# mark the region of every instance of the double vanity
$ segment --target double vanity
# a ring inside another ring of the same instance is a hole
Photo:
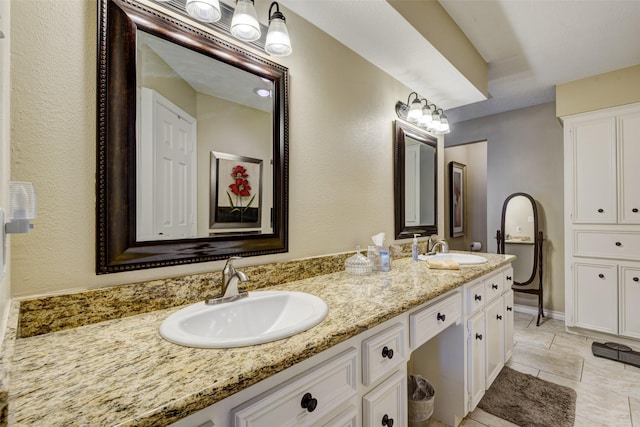
[[[10,375],[9,406],[10,425],[91,425],[152,426],[173,424],[177,426],[300,426],[304,425],[357,426],[408,426],[407,373],[419,374],[430,380],[436,391],[434,418],[455,426],[477,403],[509,357],[513,344],[513,297],[510,284],[512,277],[511,256],[482,254],[487,263],[461,266],[459,270],[430,270],[424,261],[414,262],[408,257],[393,260],[391,272],[375,272],[368,276],[353,276],[341,271],[297,280],[257,291],[301,292],[319,297],[328,306],[328,314],[318,325],[289,337],[256,345],[217,349],[187,347],[164,340],[158,331],[162,322],[185,307],[168,308],[16,340]]]

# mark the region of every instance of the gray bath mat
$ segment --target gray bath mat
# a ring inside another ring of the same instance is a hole
[[[574,426],[575,416],[576,392],[570,388],[545,381],[533,376],[517,371],[505,366],[478,405],[479,408],[489,413],[523,427],[570,427]]]

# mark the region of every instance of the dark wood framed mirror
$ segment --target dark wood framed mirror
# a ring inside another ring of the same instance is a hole
[[[395,124],[394,159],[394,191],[395,235],[396,239],[412,238],[415,233],[424,236],[430,236],[438,233],[437,225],[438,221],[437,202],[437,139],[420,129],[396,119]]]
[[[498,253],[503,254],[507,253],[512,254],[517,253],[520,263],[525,261],[531,266],[529,275],[525,266],[522,274],[529,278],[518,281],[514,276],[512,289],[517,292],[538,296],[538,306],[537,327],[544,316],[543,305],[543,232],[539,230],[539,221],[537,204],[533,197],[526,193],[519,192],[509,195],[504,201],[501,218],[501,228],[497,231],[496,236],[498,247]],[[517,266],[514,262],[514,275],[521,273],[516,271]],[[537,277],[539,281],[535,283]]]
[[[98,274],[219,260],[234,256],[254,256],[288,251],[288,72],[287,68],[240,48],[160,11],[130,0],[98,0],[98,13],[96,238]],[[221,151],[240,157],[238,164],[222,164],[230,170],[220,174],[232,183],[218,182],[210,173],[210,151]],[[209,196],[216,185],[222,198],[214,205],[226,210],[220,220],[233,225],[214,229],[209,228]],[[177,136],[166,137],[177,156],[189,152],[190,168],[185,169],[181,160],[174,157],[169,161],[156,145],[164,134]],[[166,98],[175,108],[170,125],[153,115],[164,108]],[[209,133],[222,127],[209,120],[213,115],[233,124],[223,133]],[[247,177],[252,163],[242,163],[242,158],[261,158],[263,166]],[[204,104],[223,103],[215,112],[198,110]],[[262,118],[253,134],[247,132],[257,115]],[[251,221],[250,225],[232,211],[239,208]],[[249,181],[257,193],[259,184],[260,198],[246,191]],[[241,191],[232,187],[238,177],[245,181]],[[262,106],[247,105],[258,99],[258,92],[263,93]],[[153,108],[146,110],[144,99],[154,99]],[[188,89],[196,94],[187,101],[182,98]],[[170,94],[178,87],[184,87],[180,95]],[[241,100],[240,90],[252,92]],[[152,145],[144,145],[151,134]],[[261,209],[254,209],[259,199]],[[191,130],[196,135],[185,137]],[[172,221],[173,229],[165,228]]]

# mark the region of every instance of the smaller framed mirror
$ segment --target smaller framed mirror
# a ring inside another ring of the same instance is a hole
[[[395,239],[404,239],[412,237],[416,234],[427,236],[438,233],[437,226],[437,140],[426,132],[396,119],[395,123],[394,166],[394,191]]]
[[[543,308],[543,256],[542,252],[543,234],[539,229],[538,211],[536,202],[528,193],[513,193],[505,199],[502,210],[501,227],[497,232],[498,254],[517,254],[519,261],[518,265],[514,264],[513,291],[538,296],[538,310],[537,325],[540,324],[541,317],[544,317]],[[515,278],[521,274],[528,279],[520,281]],[[519,265],[525,265],[529,267],[522,267],[522,272],[516,271]],[[538,283],[534,284],[537,275]]]

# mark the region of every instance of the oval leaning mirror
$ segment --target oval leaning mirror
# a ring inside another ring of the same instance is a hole
[[[288,155],[287,112],[288,72],[286,68],[232,45],[176,19],[142,5],[124,0],[100,0],[98,94],[97,273],[105,273],[224,259],[230,256],[253,256],[287,251],[287,197]]]
[[[541,317],[544,317],[543,306],[543,270],[542,257],[543,233],[539,229],[539,223],[537,205],[536,201],[528,193],[514,193],[506,198],[503,205],[501,221],[501,228],[497,232],[498,253],[517,255],[518,259],[513,263],[514,271],[513,284],[512,289],[516,292],[538,296],[538,312],[537,325],[539,325]],[[535,284],[536,275],[539,281]]]
[[[437,234],[437,140],[426,132],[397,120],[395,124],[394,163],[394,179],[395,233],[396,239],[405,239],[417,234],[424,236]]]

